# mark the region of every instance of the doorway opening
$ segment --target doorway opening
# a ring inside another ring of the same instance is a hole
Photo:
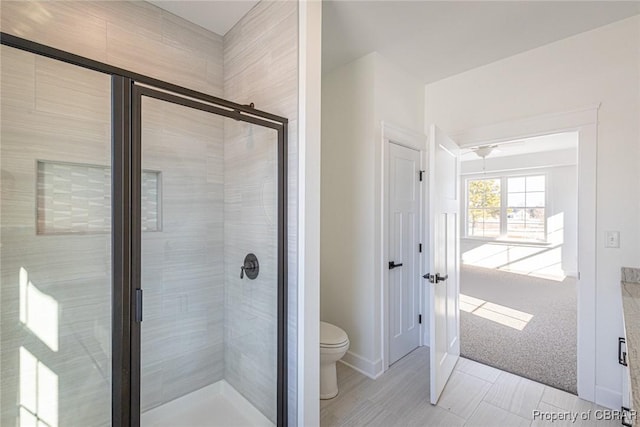
[[[577,395],[577,292],[578,256],[578,132],[564,132],[549,135],[465,148],[461,158],[461,213],[461,273],[460,278],[461,356],[573,393]]]

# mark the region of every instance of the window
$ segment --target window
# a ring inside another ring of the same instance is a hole
[[[528,176],[509,176],[475,179],[468,179],[466,190],[466,237],[489,238],[498,238],[511,240],[534,241],[546,241],[546,175],[530,175]]]
[[[546,241],[545,228],[545,175],[532,176],[507,178],[507,232],[506,237],[510,239],[535,240]]]
[[[501,179],[479,179],[477,180],[469,180],[467,190],[467,218],[468,228],[467,235],[471,237],[499,237],[501,233]]]

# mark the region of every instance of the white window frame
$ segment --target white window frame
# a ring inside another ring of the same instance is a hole
[[[548,172],[538,171],[532,171],[525,173],[519,171],[514,173],[476,174],[467,176],[464,181],[464,231],[463,235],[465,239],[519,244],[542,245],[546,245],[550,244],[548,240],[548,233],[549,191],[549,176]],[[534,176],[544,176],[545,181],[544,232],[545,240],[536,240],[509,238],[507,235],[507,212],[508,192],[507,183],[509,178],[524,178]],[[498,237],[475,236],[470,236],[468,232],[468,210],[469,212],[468,187],[470,181],[485,180],[491,180],[496,179],[500,180],[500,196],[501,200],[500,207],[500,233]]]

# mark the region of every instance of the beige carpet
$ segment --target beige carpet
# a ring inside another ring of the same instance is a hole
[[[576,284],[573,278],[556,281],[479,267],[462,266],[460,284],[461,300],[461,356],[576,394],[576,342],[577,338],[576,311]]]

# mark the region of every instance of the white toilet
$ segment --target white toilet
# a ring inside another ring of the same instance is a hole
[[[349,340],[345,331],[338,327],[329,323],[321,321],[320,324],[320,399],[330,399],[334,397],[338,394],[336,366],[336,362],[342,358],[346,353],[349,347]]]

